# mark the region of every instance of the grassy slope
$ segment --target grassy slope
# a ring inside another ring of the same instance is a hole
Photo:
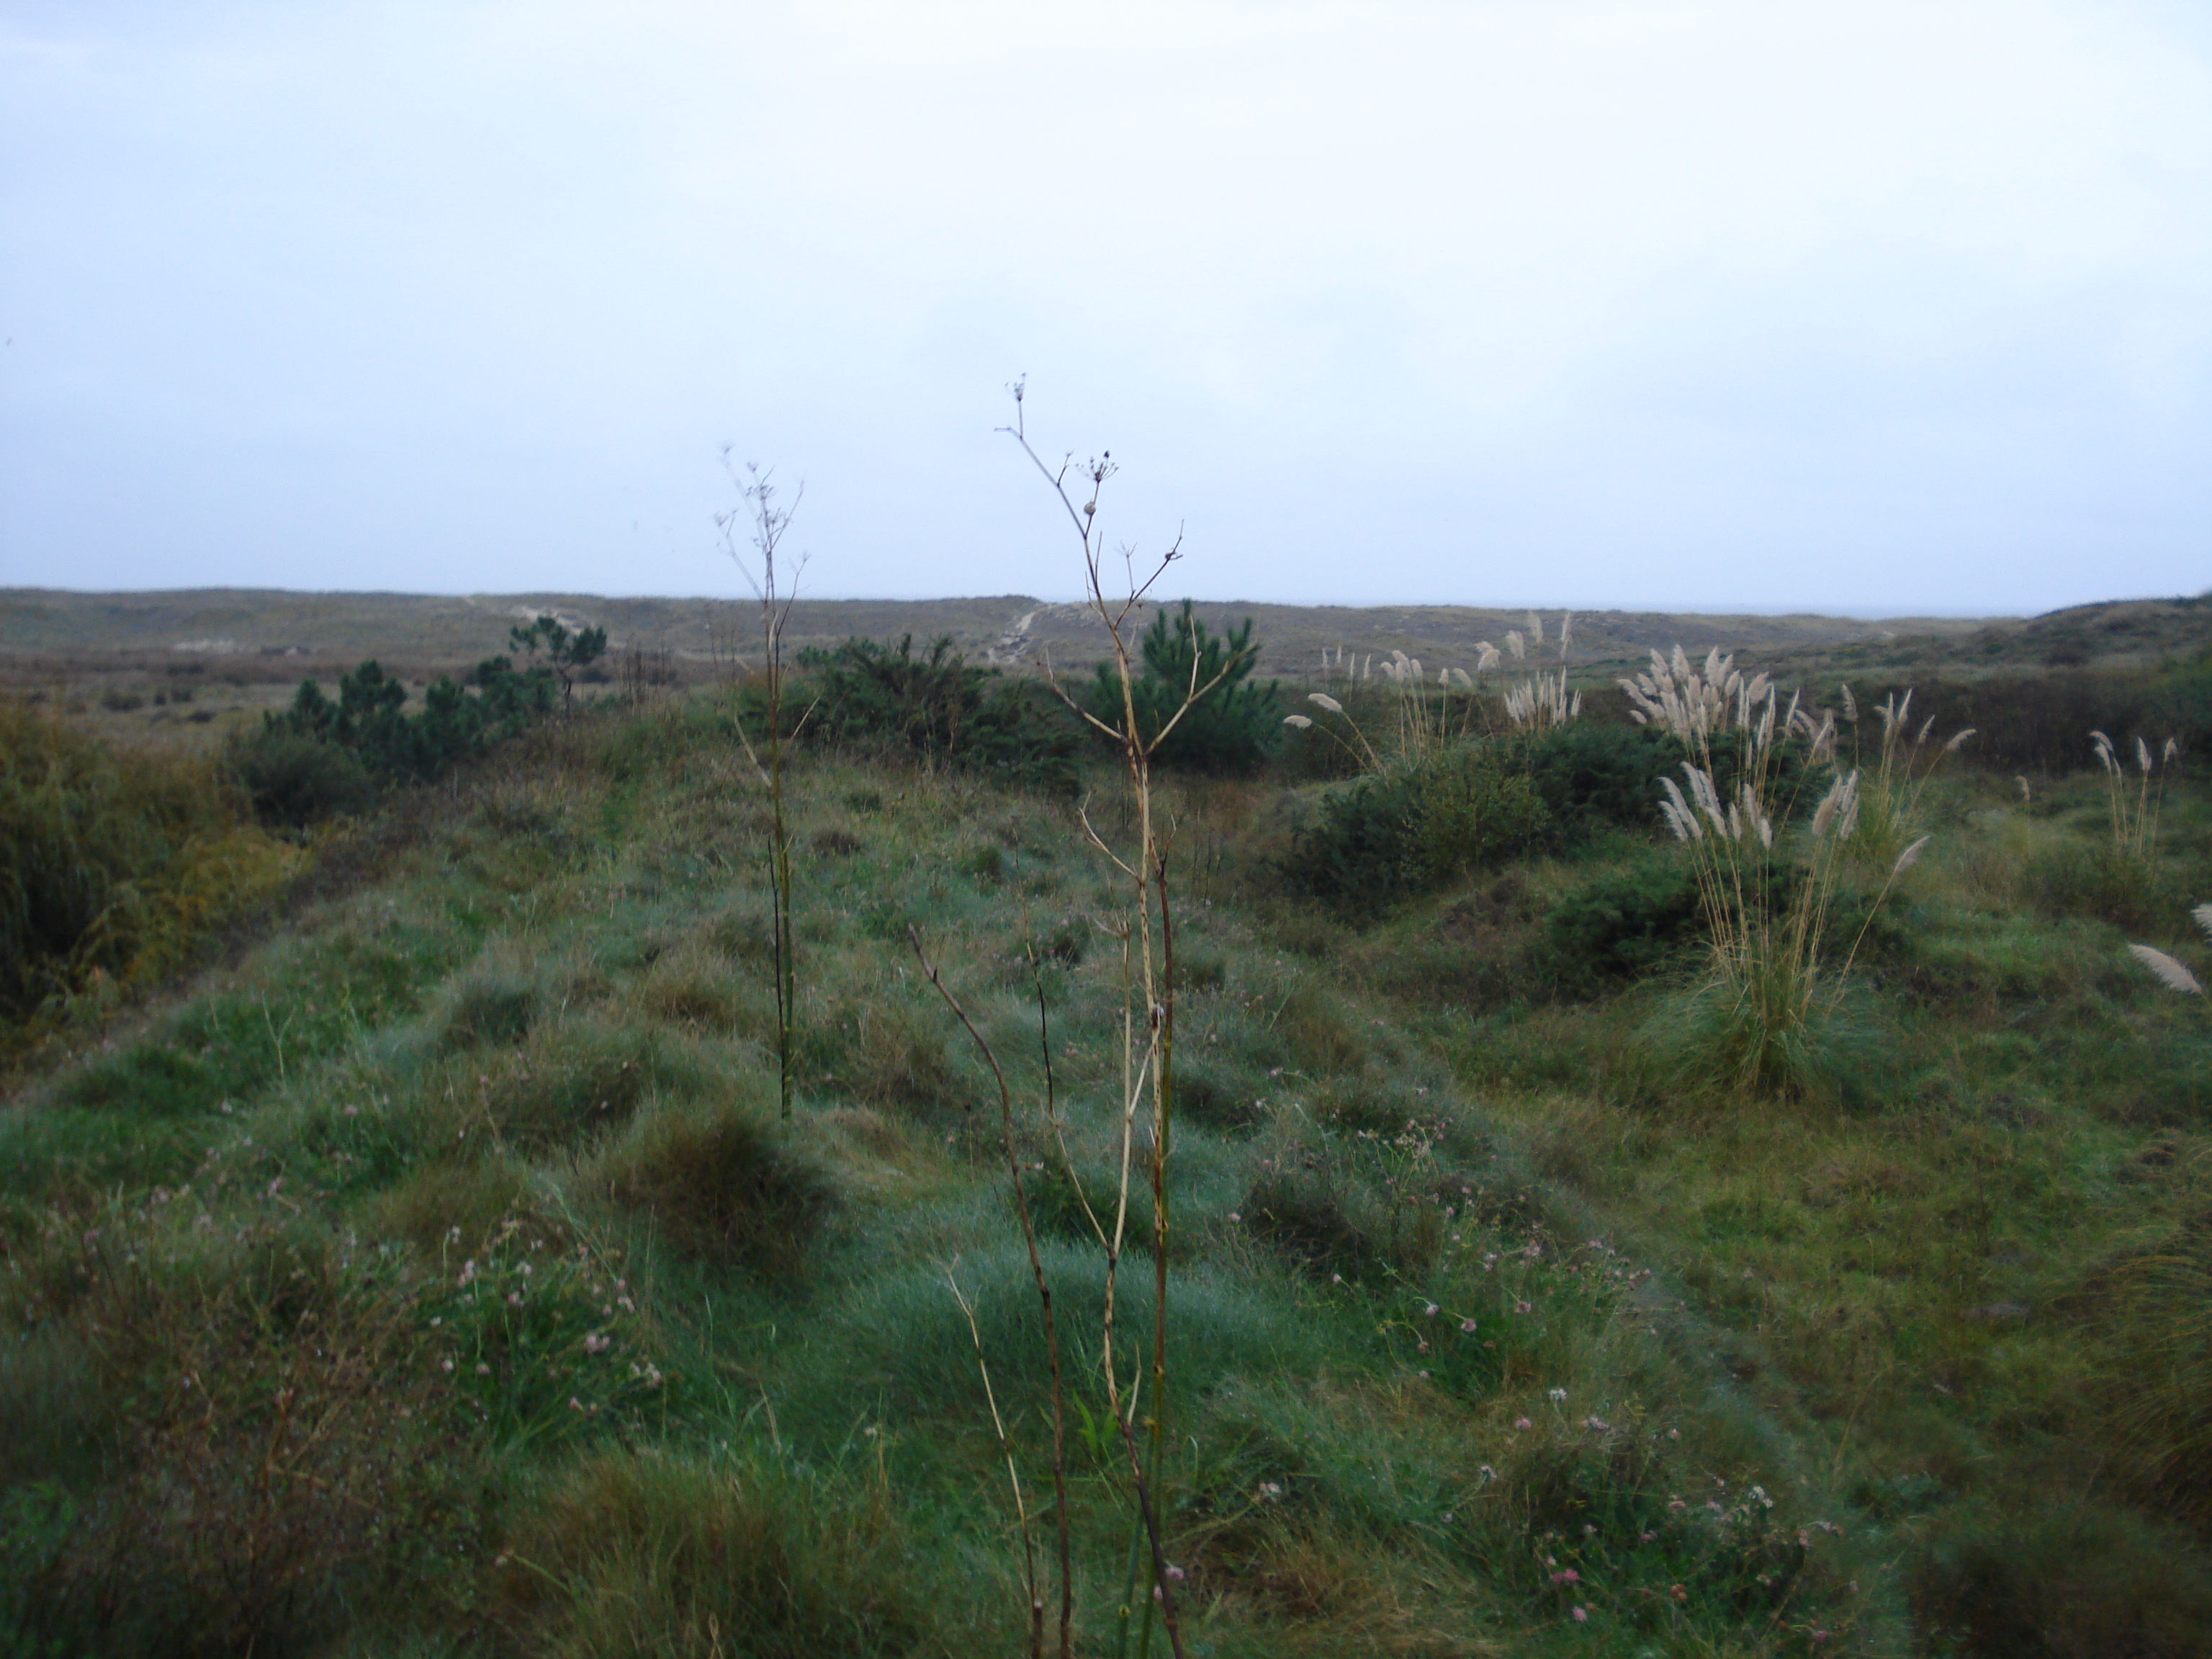
[[[19,1090],[1,1121],[0,1476],[10,1491],[7,1571],[67,1648],[369,1651],[951,1653],[1014,1649],[1010,1507],[948,1269],[975,1296],[994,1380],[1041,1489],[1042,1371],[984,1073],[917,975],[903,938],[915,926],[1006,1061],[1042,1163],[1030,946],[1042,953],[1057,1084],[1079,1173],[1107,1167],[1119,986],[1109,892],[1067,809],[949,777],[817,758],[798,775],[805,1104],[788,1136],[771,1127],[761,800],[709,705],[550,732],[413,820],[378,878],[329,901],[137,1033]],[[1198,1652],[2196,1653],[2212,1642],[2212,1562],[2189,1505],[2206,1391],[2159,1334],[2202,1312],[2208,1018],[2125,963],[2127,937],[2190,955],[2182,908],[2212,891],[2212,822],[2194,791],[2168,802],[2166,867],[2132,887],[2094,857],[2103,809],[2086,781],[2025,806],[1970,775],[1929,796],[1937,842],[1872,945],[1852,1105],[1736,1107],[1671,1095],[1641,1055],[1672,1007],[1659,984],[1560,999],[1540,921],[1548,903],[1635,849],[1490,873],[1385,917],[1336,918],[1272,896],[1263,860],[1304,797],[1252,784],[1176,791],[1182,959],[1172,1504]],[[1107,1651],[1127,1521],[1088,1438],[1073,1486],[1087,1650]],[[1096,1270],[1063,1176],[1037,1181],[1064,1318],[1096,1304]]]

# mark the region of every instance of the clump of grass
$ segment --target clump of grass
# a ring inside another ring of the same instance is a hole
[[[2125,1262],[2116,1275],[2112,1336],[2127,1358],[2116,1376],[2118,1426],[2135,1466],[2135,1478],[2160,1509],[2200,1527],[2212,1519],[2212,1217],[2198,1215],[2182,1224],[2160,1247]]]
[[[1927,753],[1936,716],[1929,715],[1915,729],[1909,720],[1913,691],[1907,688],[1901,699],[1893,691],[1874,712],[1881,725],[1878,755],[1870,766],[1863,761],[1858,768],[1860,811],[1845,843],[1854,858],[1878,867],[1890,866],[1917,836],[1923,794],[1941,763],[1975,735],[1974,727],[1964,727]],[[1839,687],[1845,724],[1856,727],[1860,715],[1849,684]]]
[[[267,897],[297,872],[302,856],[298,848],[264,835],[245,822],[241,804],[205,759],[125,753],[44,712],[13,700],[0,702],[0,1019],[21,1020],[44,1002],[100,985],[147,981],[173,970],[210,930]]]
[[[504,1545],[490,1589],[490,1613],[505,1650],[565,1659],[616,1654],[743,1654],[763,1659],[864,1659],[1012,1647],[1011,1632],[991,1631],[991,1613],[958,1589],[959,1574],[932,1571],[884,1501],[839,1490],[768,1460],[715,1463],[680,1456],[607,1453],[578,1464],[523,1513]]]
[[[448,1051],[519,1043],[529,1032],[539,1014],[540,988],[528,976],[491,970],[468,976],[453,988],[438,1019],[440,1047]]]
[[[2113,849],[2124,856],[2144,860],[2156,856],[2159,815],[2164,792],[2165,772],[2179,759],[2179,744],[2169,737],[2156,760],[2148,744],[2139,735],[2133,740],[2136,775],[2131,788],[2126,769],[2112,739],[2100,729],[2089,734],[2106,780],[2108,821]],[[2160,771],[2157,787],[2153,786],[2154,771]]]
[[[641,1117],[592,1164],[582,1182],[647,1222],[655,1235],[680,1255],[694,1260],[739,1267],[772,1279],[788,1282],[803,1270],[809,1244],[836,1204],[836,1189],[830,1176],[763,1115],[732,1103],[705,1102],[662,1107]]]
[[[2212,1578],[2171,1538],[2137,1517],[2051,1506],[2017,1519],[1979,1504],[1946,1517],[1909,1565],[1907,1586],[1918,1632],[1929,1650],[1973,1659],[2009,1659],[2029,1654],[2049,1659],[2096,1659],[2112,1654],[2179,1656],[2201,1650],[2202,1632],[2212,1617]]]

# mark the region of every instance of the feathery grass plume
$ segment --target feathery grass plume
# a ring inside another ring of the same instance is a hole
[[[2136,775],[2131,782],[2118,748],[2106,732],[2094,729],[2088,734],[2106,779],[2108,821],[2114,851],[2133,859],[2148,861],[2157,854],[2158,824],[2166,774],[2179,757],[2179,745],[2168,737],[2155,759],[2147,741],[2138,734],[2134,743]]]
[[[1540,672],[1508,689],[1503,702],[1507,720],[1516,731],[1541,732],[1577,717],[1581,710],[1581,693],[1570,690],[1565,664],[1571,635],[1571,615],[1564,615],[1559,627],[1557,641],[1559,667],[1555,676]],[[1533,611],[1529,613],[1530,635],[1540,645],[1543,638],[1541,619]],[[1508,634],[1509,645],[1520,636]],[[1514,654],[1518,660],[1522,651],[1516,646]]]
[[[1463,669],[1439,667],[1431,685],[1425,665],[1402,650],[1393,649],[1379,665],[1382,679],[1389,686],[1389,729],[1371,738],[1339,701],[1322,692],[1308,693],[1308,701],[1328,714],[1334,715],[1351,733],[1349,741],[1331,725],[1320,726],[1367,771],[1381,770],[1388,756],[1409,759],[1430,755],[1468,734],[1476,707],[1473,697],[1454,697],[1455,690],[1474,691],[1474,681]],[[1310,716],[1286,717],[1285,723],[1304,730],[1315,725]]]
[[[2166,986],[2179,993],[2203,995],[2203,987],[2188,968],[2169,955],[2147,945],[2132,944],[2128,946],[2130,952],[2143,963]]]
[[[1919,826],[1919,802],[1936,769],[1975,734],[1973,727],[1962,728],[1929,753],[1927,749],[1935,717],[1928,716],[1915,728],[1908,718],[1914,691],[1909,688],[1900,696],[1893,690],[1874,711],[1881,726],[1876,754],[1869,760],[1863,756],[1859,735],[1854,732],[1854,754],[1860,763],[1863,811],[1846,836],[1850,854],[1862,864],[1877,868],[1893,865]],[[1856,728],[1856,705],[1845,685],[1846,722]]]
[[[1335,715],[1352,733],[1352,741],[1348,741],[1330,725],[1318,725],[1310,717],[1297,714],[1285,717],[1285,723],[1297,729],[1320,729],[1346,751],[1363,769],[1379,769],[1384,763],[1370,739],[1338,700],[1324,692],[1309,692],[1306,701],[1328,714]]]
[[[2204,987],[2189,969],[2172,957],[2149,945],[2131,943],[2127,949],[2166,986],[2179,993],[2205,995]],[[2200,903],[2191,908],[2190,915],[2209,938],[2212,938],[2212,903]]]
[[[1582,709],[1581,692],[1569,690],[1566,672],[1562,668],[1555,677],[1541,673],[1507,689],[1503,703],[1508,720],[1519,731],[1540,731],[1577,717]]]

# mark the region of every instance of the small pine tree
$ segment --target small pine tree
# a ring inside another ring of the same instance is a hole
[[[1257,656],[1250,618],[1222,636],[1213,636],[1187,598],[1177,611],[1161,611],[1140,642],[1142,670],[1130,688],[1140,735],[1148,740],[1172,720],[1194,687],[1202,692],[1162,740],[1154,757],[1162,764],[1210,772],[1249,772],[1261,764],[1279,744],[1282,724],[1275,683],[1248,683]],[[1089,696],[1091,712],[1111,726],[1121,714],[1121,687],[1110,665],[1101,665]]]
[[[540,615],[530,625],[510,627],[511,647],[527,655],[533,662],[542,645],[550,666],[561,683],[564,704],[572,698],[574,675],[597,659],[606,649],[607,637],[604,628],[586,628],[572,634],[552,615]]]

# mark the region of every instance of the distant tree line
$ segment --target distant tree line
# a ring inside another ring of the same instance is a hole
[[[607,635],[599,627],[572,632],[552,616],[540,616],[529,624],[510,628],[510,645],[526,662],[520,669],[506,653],[483,659],[461,680],[441,675],[425,690],[419,711],[409,714],[406,686],[370,659],[341,678],[335,700],[312,678],[301,684],[289,709],[265,715],[260,731],[233,748],[228,763],[263,823],[299,828],[335,813],[362,810],[391,785],[434,781],[465,759],[520,732],[573,697],[574,677],[605,653]]]

